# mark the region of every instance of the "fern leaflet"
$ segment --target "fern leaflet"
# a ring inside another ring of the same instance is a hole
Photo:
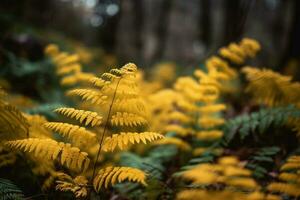
[[[54,140],[50,139],[29,138],[29,139],[10,141],[6,142],[6,145],[13,149],[19,150],[30,153],[37,157],[47,158],[53,160],[58,159],[62,165],[64,165],[73,170],[86,170],[89,165],[90,160],[85,152],[80,152],[80,149],[73,147],[72,148],[70,144],[66,144],[61,142],[59,143]]]
[[[272,125],[279,126],[285,123],[289,117],[300,117],[300,110],[296,109],[293,105],[290,106],[274,108],[270,108],[262,109],[257,112],[254,112],[248,115],[242,115],[228,121],[227,122],[224,127],[225,136],[223,141],[228,144],[235,136],[238,132],[242,140],[248,135],[252,132],[258,130],[262,134],[266,129]]]
[[[94,179],[93,181],[94,189],[98,192],[101,188],[103,184],[106,189],[109,185],[113,185],[118,182],[122,182],[126,180],[128,180],[132,182],[137,182],[146,185],[145,178],[146,180],[146,174],[142,171],[141,170],[129,167],[112,167],[110,166],[100,170],[97,175]]]
[[[75,118],[75,119],[80,121],[80,123],[84,123],[85,125],[98,126],[100,125],[102,121],[102,117],[100,116],[95,112],[82,110],[78,110],[73,108],[59,108],[54,111],[57,112],[71,118]]]
[[[116,147],[119,147],[121,150],[128,146],[131,142],[131,144],[136,144],[142,142],[146,145],[147,141],[151,142],[157,139],[159,139],[163,138],[163,136],[157,133],[153,132],[132,133],[130,132],[128,133],[122,132],[119,134],[115,134],[111,137],[107,137],[104,142],[103,146],[103,150],[106,151],[114,151]]]

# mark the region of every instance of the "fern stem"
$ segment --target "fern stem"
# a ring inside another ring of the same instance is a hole
[[[93,169],[92,179],[91,180],[93,181],[95,174],[96,168],[96,164],[99,158],[102,147],[102,145],[104,138],[108,125],[109,120],[112,108],[115,98],[117,91],[120,81],[123,78],[120,78],[117,83],[113,96],[108,112],[107,118],[105,124],[103,131],[103,133],[100,140],[99,144],[99,148],[97,154],[94,164]]]

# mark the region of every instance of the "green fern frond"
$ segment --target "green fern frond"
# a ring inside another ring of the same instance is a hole
[[[37,157],[48,158],[46,159],[54,160],[58,159],[62,165],[64,165],[73,170],[86,170],[89,165],[90,160],[85,152],[80,152],[80,149],[75,147],[71,147],[71,144],[59,143],[54,140],[50,139],[28,138],[30,139],[17,140],[4,143],[9,147],[13,149],[20,150],[24,152],[28,152]]]
[[[143,184],[141,185],[146,185],[145,178],[146,180],[146,174],[142,171],[141,170],[129,167],[112,167],[110,166],[100,170],[97,175],[94,179],[93,182],[94,190],[99,191],[101,188],[103,184],[106,189],[109,185],[114,185],[119,182],[122,182],[126,180],[133,182],[137,182]]]
[[[253,176],[259,178],[264,178],[266,174],[267,176],[268,170],[264,165],[265,163],[269,165],[272,163],[274,163],[274,161],[273,157],[279,152],[280,152],[280,148],[275,146],[271,147],[267,147],[261,148],[257,151],[254,154],[254,155],[249,158],[249,161],[246,166],[247,168],[252,170],[253,172]]]
[[[107,137],[104,142],[103,149],[105,151],[114,151],[116,147],[117,147],[122,150],[130,144],[137,144],[141,142],[143,142],[145,145],[147,142],[151,142],[155,140],[165,137],[160,134],[153,132],[132,133],[131,132],[127,133],[122,132],[119,134],[115,134],[111,137]]]
[[[78,110],[73,108],[59,108],[53,111],[55,111],[56,112],[71,118],[75,118],[75,119],[80,121],[80,123],[84,123],[85,125],[98,126],[100,125],[102,121],[102,117],[100,116],[95,112],[82,110]]]
[[[80,141],[80,142],[84,141],[85,143],[89,143],[95,141],[96,139],[96,134],[92,132],[87,130],[83,127],[66,123],[56,122],[48,122],[44,124],[45,127],[59,133],[60,134],[64,137],[70,139],[75,142]]]
[[[240,116],[230,120],[225,124],[224,129],[225,134],[224,141],[226,143],[228,143],[236,136],[237,132],[242,140],[252,132],[256,131],[256,130],[262,133],[266,131],[268,127],[272,125],[276,126],[280,126],[284,124],[290,117],[300,117],[300,111],[292,105],[291,106],[272,108],[262,109],[258,111],[253,113]]]
[[[23,192],[13,183],[9,180],[1,178],[0,179],[0,192],[1,200],[18,200],[25,199]]]
[[[87,89],[75,89],[70,91],[69,92],[68,90],[67,95],[73,96],[76,95],[81,97],[83,101],[84,100],[89,101],[94,104],[101,105],[105,104],[108,98],[105,94],[104,96],[101,92],[95,90]]]
[[[147,124],[147,120],[140,116],[136,114],[124,112],[118,112],[112,116],[111,119],[111,123],[112,125],[121,126],[139,126]]]

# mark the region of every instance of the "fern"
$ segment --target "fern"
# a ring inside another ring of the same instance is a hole
[[[89,77],[85,77],[85,83],[92,83],[94,86],[78,89],[71,90],[66,94],[79,96],[82,100],[87,101],[86,107],[98,112],[82,110],[78,110],[74,108],[57,108],[55,112],[77,120],[86,126],[91,125],[96,134],[84,128],[76,125],[56,122],[45,123],[46,127],[54,131],[71,140],[74,145],[81,141],[85,141],[89,144],[98,142],[98,145],[92,145],[87,147],[87,151],[90,152],[95,159],[93,164],[91,180],[95,182],[97,191],[101,188],[101,181],[105,181],[107,186],[110,180],[111,176],[101,178],[103,175],[101,169],[95,177],[98,166],[98,160],[102,151],[110,152],[114,151],[117,147],[122,150],[131,144],[146,143],[162,138],[163,136],[154,132],[143,132],[139,133],[134,130],[130,132],[130,128],[138,127],[139,129],[146,128],[141,126],[147,125],[147,111],[145,103],[139,95],[139,91],[136,82],[137,67],[134,64],[130,63],[119,69],[113,69],[108,73],[104,73],[100,78],[95,76]],[[119,170],[115,176],[118,176],[118,180],[122,181],[128,178],[129,181],[135,181],[134,172],[138,177],[137,181],[144,184],[145,174],[141,177],[141,173],[138,169],[124,168],[114,168],[114,170]],[[65,77],[62,81],[75,83],[78,75],[82,76],[83,72],[79,74],[71,74]],[[77,186],[62,183],[57,189],[68,190],[76,194],[72,188]],[[97,113],[107,114],[104,118],[104,122],[102,125],[102,117]],[[111,131],[111,137],[107,136],[107,131]],[[109,130],[110,126],[118,128]],[[101,133],[97,132],[100,130],[104,131]],[[129,170],[126,176],[124,174]],[[123,127],[126,131],[122,131]],[[111,172],[115,173],[116,171]]]
[[[73,179],[73,178],[66,174],[64,174],[60,176],[60,178],[61,180],[56,181],[57,183],[56,190],[65,191],[70,191],[75,194],[75,197],[78,198],[85,198],[88,194],[88,181],[85,176],[78,176]]]
[[[0,102],[0,136],[3,140],[4,139],[24,138],[29,136],[29,124],[27,120],[19,110],[15,107],[11,105],[7,104],[1,104]]]
[[[285,194],[289,196],[296,197],[296,198],[300,196],[300,182],[299,184],[300,177],[299,173],[300,165],[300,156],[292,156],[290,157],[289,157],[286,163],[282,166],[280,170],[281,172],[279,176],[279,180],[283,181],[281,182],[274,182],[270,183],[267,187],[268,190],[272,192],[279,192]]]
[[[188,170],[194,168],[198,165],[200,164],[209,163],[213,162],[216,156],[211,152],[208,150],[200,156],[190,159],[187,165],[181,167],[179,172],[174,173],[173,176],[179,176],[184,172],[182,171]]]
[[[231,43],[228,47],[224,47],[219,50],[220,55],[228,59],[232,62],[237,64],[241,64],[244,63],[246,58],[249,57],[254,57],[256,53],[256,52],[260,50],[260,46],[258,42],[254,40],[248,38],[244,38],[239,44]]]
[[[300,82],[292,82],[292,76],[285,76],[268,69],[260,69],[248,67],[244,67],[242,71],[246,74],[247,79],[250,81],[246,89],[246,91],[251,93],[254,98],[253,98],[257,103],[261,103],[270,106],[281,106],[291,104],[296,104],[299,102],[300,94],[299,90],[300,90]]]
[[[117,182],[121,182],[127,180],[140,183],[144,185],[146,185],[145,178],[146,180],[146,174],[142,171],[134,168],[126,167],[106,167],[105,169],[101,169],[98,173],[93,182],[94,189],[98,192],[101,188],[103,184],[106,189],[109,185],[113,185],[117,183]]]
[[[39,105],[32,108],[25,109],[24,112],[32,115],[36,115],[37,114],[42,115],[48,118],[53,119],[57,118],[57,114],[52,111],[60,107],[62,107],[65,105],[58,103],[46,103],[44,104],[39,104]]]
[[[266,168],[264,164],[267,164],[274,163],[273,157],[280,151],[280,148],[275,146],[273,147],[264,147],[255,152],[253,156],[250,157],[248,162],[246,166],[247,168],[252,170],[253,172],[253,176],[259,178],[264,178],[267,173],[268,173],[268,169]]]
[[[108,85],[111,84],[111,81],[107,81],[101,78],[97,77],[94,77],[89,80],[92,84],[96,86],[100,89],[104,88],[103,87]]]
[[[83,101],[84,100],[91,101],[91,103],[99,105],[102,105],[106,103],[108,97],[107,96],[102,94],[98,91],[89,89],[75,89],[68,92],[67,95],[77,95],[81,97]]]
[[[274,108],[270,108],[262,109],[257,112],[254,112],[248,115],[242,115],[230,120],[225,124],[224,129],[225,135],[223,139],[226,145],[238,134],[242,140],[252,132],[257,131],[264,133],[271,125],[278,126],[285,124],[290,117],[300,117],[300,111],[291,105],[291,106],[282,107]]]
[[[9,180],[1,178],[0,179],[0,195],[2,200],[20,200],[25,199],[25,198],[22,191],[14,184]]]
[[[7,146],[13,149],[19,150],[30,153],[38,157],[42,157],[54,160],[58,159],[62,165],[66,165],[69,168],[75,170],[86,170],[89,165],[90,160],[85,152],[80,152],[80,149],[73,147],[69,144],[61,143],[56,142],[56,141],[51,139],[47,139],[29,138],[30,139],[17,140],[5,142]]]
[[[121,126],[135,126],[147,124],[147,121],[143,117],[136,114],[124,112],[117,112],[116,114],[111,117],[111,121],[112,125]]]
[[[153,132],[132,133],[130,132],[128,133],[122,132],[119,134],[115,134],[111,137],[107,137],[104,142],[103,145],[103,150],[106,151],[114,151],[116,147],[119,147],[120,150],[122,150],[130,144],[137,144],[141,142],[143,142],[145,145],[147,142],[151,142],[158,139],[163,138],[163,136],[157,133]]]
[[[191,146],[186,142],[179,138],[171,137],[166,137],[161,140],[155,142],[154,145],[175,145],[180,149],[184,151],[189,151],[191,150]]]
[[[87,111],[83,110],[79,110],[72,108],[59,108],[54,111],[57,112],[61,114],[71,118],[75,118],[75,119],[80,121],[80,123],[84,123],[86,125],[96,126],[100,125],[102,121],[102,117],[100,116],[95,112]]]
[[[148,154],[142,157],[137,155],[133,153],[127,152],[122,153],[120,159],[120,164],[131,167],[137,168],[147,172],[147,174],[152,175],[149,177],[155,178],[161,180],[164,178],[164,173],[166,169],[165,165],[174,159],[174,158],[178,152],[178,151],[177,147],[169,145],[170,146],[158,146],[150,150]]]
[[[0,85],[0,98],[1,98],[7,95],[6,93]]]
[[[92,132],[87,130],[83,127],[66,123],[54,122],[48,122],[43,125],[47,128],[57,132],[63,136],[68,138],[74,141],[74,142],[79,141],[81,141],[85,143],[91,143],[96,140],[96,136],[95,133]]]
[[[67,65],[63,68],[58,69],[57,72],[58,75],[65,75],[71,73],[77,73],[81,71],[81,65],[77,64],[79,63],[75,63],[73,64]]]

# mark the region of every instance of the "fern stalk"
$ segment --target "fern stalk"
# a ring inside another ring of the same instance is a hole
[[[108,112],[107,118],[104,126],[103,133],[100,140],[99,145],[99,149],[98,149],[96,158],[94,163],[93,170],[92,179],[90,180],[93,180],[95,176],[96,166],[96,164],[99,158],[101,150],[102,150],[102,146],[103,142],[107,127],[108,127],[108,124],[112,108],[115,98],[117,91],[120,81],[123,78],[120,78],[117,83],[114,93],[110,106]]]

